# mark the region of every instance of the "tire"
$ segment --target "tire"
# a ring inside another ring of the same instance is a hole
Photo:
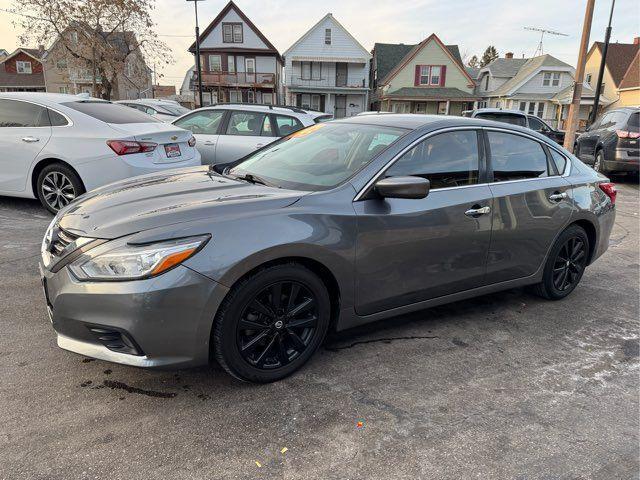
[[[82,182],[76,172],[69,167],[61,163],[55,163],[45,166],[37,177],[36,184],[37,195],[42,205],[53,214],[57,213],[59,209],[63,207],[85,192]]]
[[[589,253],[589,239],[584,229],[576,225],[572,225],[562,232],[556,240],[545,263],[542,282],[534,286],[534,292],[541,297],[551,300],[560,300],[569,295],[576,287],[580,281],[585,270]]]
[[[606,174],[607,172],[605,165],[605,160],[603,150],[598,150],[595,157],[593,169],[597,172],[601,173]]]
[[[215,318],[212,336],[213,353],[219,364],[230,374],[240,380],[258,383],[266,383],[283,379],[303,366],[318,348],[324,339],[330,322],[331,310],[329,294],[324,284],[313,272],[295,262],[266,268],[237,283],[224,300]]]

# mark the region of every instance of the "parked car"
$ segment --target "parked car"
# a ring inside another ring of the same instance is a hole
[[[638,173],[640,157],[640,107],[625,107],[607,111],[601,116],[583,133],[577,137],[574,147],[574,154],[587,164],[592,165],[595,170],[602,173],[615,172],[629,172]]]
[[[230,103],[201,108],[175,119],[172,124],[191,131],[197,139],[197,147],[202,156],[203,164],[227,163],[243,157],[283,136],[285,136],[303,128],[333,118],[329,114],[301,109],[296,107],[285,107],[269,105],[245,104],[234,104]]]
[[[257,383],[278,380],[300,368],[318,348],[329,328],[339,330],[429,307],[515,287],[534,284],[536,293],[550,300],[563,299],[576,288],[586,268],[606,251],[614,222],[616,193],[614,185],[546,137],[516,126],[466,118],[398,114],[358,116],[308,127],[230,165],[186,169],[141,177],[98,189],[60,212],[48,228],[42,246],[41,271],[48,309],[60,347],[91,357],[141,367],[177,367],[206,364],[213,356],[232,376]]]
[[[200,156],[195,147],[195,139],[190,132],[168,125],[127,107],[102,100],[62,94],[0,92],[0,195],[39,199],[48,210],[54,213],[83,193],[105,184],[137,175],[180,167],[200,165]]]
[[[119,103],[135,109],[152,116],[157,119],[166,122],[171,122],[178,117],[192,111],[187,108],[174,101],[159,99],[139,99],[137,100],[124,100],[114,102]]]
[[[528,114],[518,110],[506,110],[498,108],[484,108],[474,110],[464,111],[463,116],[474,118],[481,118],[494,121],[516,125],[528,128],[537,132],[549,138],[562,145],[564,141],[564,132],[554,129],[541,119],[534,115]]]

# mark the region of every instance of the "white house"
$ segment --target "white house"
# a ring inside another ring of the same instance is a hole
[[[329,13],[318,22],[290,47],[284,52],[285,70],[284,80],[286,100],[288,104],[333,114],[335,118],[352,116],[367,109],[368,95],[369,69],[371,54]]]

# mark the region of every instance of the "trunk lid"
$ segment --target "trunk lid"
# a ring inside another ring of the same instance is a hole
[[[119,132],[121,136],[117,139],[128,140],[134,140],[140,142],[152,142],[158,144],[153,156],[153,162],[160,164],[178,162],[192,159],[195,155],[196,149],[188,144],[189,139],[193,136],[191,132],[167,123],[152,123],[109,124],[111,128]]]

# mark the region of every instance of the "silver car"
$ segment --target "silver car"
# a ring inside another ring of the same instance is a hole
[[[482,120],[453,117],[391,114],[362,116],[316,125],[294,133],[240,161],[214,168],[206,166],[144,176],[90,192],[61,211],[52,222],[42,244],[41,274],[48,311],[61,348],[92,357],[139,367],[180,367],[206,364],[213,357],[234,377],[255,383],[279,380],[301,367],[319,347],[329,329],[340,330],[429,307],[528,284],[540,295],[551,300],[563,299],[576,288],[586,268],[606,251],[615,218],[616,187],[548,138],[524,128]]]
[[[332,119],[330,114],[301,109],[297,107],[287,107],[267,105],[243,104],[218,104],[214,106],[201,108],[180,117],[172,122],[174,125],[191,131],[197,140],[197,148],[201,154],[203,164],[217,164],[235,161],[280,138],[308,126]]]

